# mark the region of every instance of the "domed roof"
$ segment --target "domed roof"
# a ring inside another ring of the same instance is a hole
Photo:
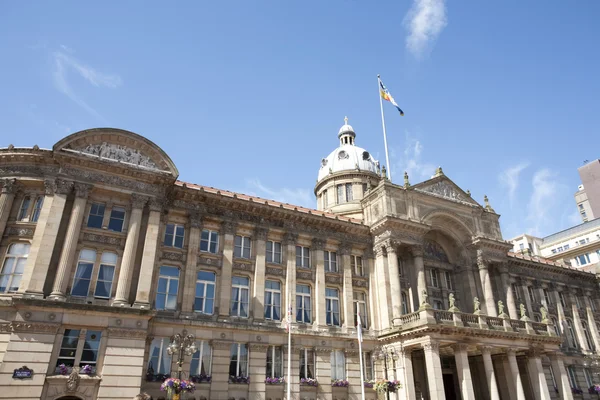
[[[342,140],[341,145],[330,153],[327,157],[322,159],[318,175],[318,182],[325,178],[331,173],[335,173],[343,171],[360,171],[378,174],[378,161],[374,159],[370,153],[364,149],[355,145],[353,140],[346,143]],[[345,123],[339,130],[338,136],[349,135],[356,136],[352,126],[348,125],[346,117]]]

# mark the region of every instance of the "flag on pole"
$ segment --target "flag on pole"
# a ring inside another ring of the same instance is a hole
[[[381,97],[385,100],[390,102],[399,112],[401,116],[404,116],[404,112],[402,110],[395,101],[391,94],[390,94],[388,90],[384,85],[381,79],[379,78],[380,93]]]
[[[292,307],[289,307],[288,313],[286,321],[286,332],[288,332],[289,334],[291,327],[291,321],[292,311]]]
[[[357,310],[357,337],[358,341],[362,343],[363,342],[362,329],[362,325],[360,315],[360,314]]]

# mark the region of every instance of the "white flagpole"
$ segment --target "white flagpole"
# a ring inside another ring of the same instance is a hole
[[[392,181],[392,177],[391,168],[389,161],[388,148],[387,144],[386,129],[384,115],[382,99],[381,92],[380,76],[378,73],[378,89],[380,104],[382,124],[384,141],[384,145],[386,158],[387,170],[387,177],[388,175],[390,181]]]
[[[287,400],[291,400],[291,305],[289,308],[287,320],[288,322],[288,344],[287,365],[287,382]]]
[[[361,324],[360,315],[357,310],[357,334],[359,350],[360,373],[361,393],[361,400],[365,400],[364,381],[363,355],[362,350],[362,328]]]

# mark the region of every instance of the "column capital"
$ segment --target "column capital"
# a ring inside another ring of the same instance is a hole
[[[478,348],[481,352],[483,354],[491,354],[491,350],[494,348],[492,346],[488,346],[482,345],[483,346],[478,346]]]
[[[363,252],[363,258],[368,259],[372,259],[374,258],[374,254],[373,247],[367,247]]]
[[[295,245],[297,241],[299,235],[291,232],[286,232],[284,236],[284,244],[287,245]]]
[[[131,196],[131,204],[133,209],[139,209],[143,208],[148,201],[150,199],[146,196],[141,195],[134,193]]]
[[[256,227],[254,231],[254,235],[255,239],[264,241],[267,239],[269,230],[267,229],[269,228],[260,227]]]
[[[188,220],[189,218],[189,223],[191,228],[200,228],[202,224],[202,216],[198,211],[194,211],[189,214]]]
[[[538,358],[544,354],[543,350],[539,348],[535,347],[533,347],[529,349],[528,354],[529,357],[533,357]]]
[[[439,350],[439,344],[440,343],[431,341],[432,342],[423,343],[422,346],[425,352],[433,352],[431,351],[438,352]]]
[[[11,194],[15,193],[18,189],[19,185],[16,179],[12,178],[14,179],[3,179],[1,180],[2,186],[1,193]]]
[[[318,347],[314,349],[315,353],[320,354],[330,354],[333,350],[330,348],[329,348]]]
[[[226,220],[222,222],[222,229],[224,234],[230,234],[234,235],[236,232],[237,225],[235,222],[227,220]]]
[[[414,257],[423,257],[423,247],[420,245],[414,245],[410,247],[411,252],[413,256]]]
[[[488,262],[484,257],[484,253],[482,249],[477,249],[476,254],[476,262],[479,269],[487,269],[488,267]]]
[[[516,355],[516,350],[512,348],[508,348],[504,350],[505,354],[510,357],[515,357]]]
[[[379,244],[374,247],[374,252],[376,257],[382,257],[386,255],[387,254],[386,249],[387,248],[383,245]]]
[[[349,255],[351,254],[352,246],[350,243],[346,242],[341,242],[338,248],[340,255]]]
[[[75,183],[74,184],[74,188],[76,197],[81,198],[87,198],[89,195],[89,193],[93,187],[94,186],[89,184],[77,182]]]
[[[311,249],[315,251],[323,250],[324,248],[325,242],[326,241],[320,238],[313,238],[311,244]]]
[[[456,351],[462,352],[466,352],[468,349],[468,345],[463,343],[457,343],[453,345],[452,344],[452,348]]]
[[[384,246],[385,246],[388,256],[391,254],[396,254],[396,244],[397,244],[394,240],[388,239],[381,244]]]
[[[48,179],[44,181],[45,188],[45,192],[47,195],[64,194],[69,194],[72,189],[74,184],[72,181],[68,181],[57,179]]]
[[[166,205],[167,201],[165,198],[157,198],[153,197],[149,199],[148,206],[150,211],[153,211],[162,212]]]

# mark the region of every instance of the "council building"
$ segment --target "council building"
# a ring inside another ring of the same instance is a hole
[[[502,400],[592,399],[587,389],[598,381],[600,303],[596,275],[549,259],[512,252],[512,244],[502,239],[499,217],[486,197],[482,204],[458,186],[439,168],[425,182],[392,182],[370,152],[358,146],[355,130],[347,123],[331,135],[332,153],[314,163],[316,206],[315,210],[178,180],[179,173],[172,159],[156,144],[130,131],[107,128],[83,130],[66,137],[49,148],[0,147],[0,399],[87,400],[129,400],[142,391],[161,398],[160,382],[182,369],[183,376],[196,381],[197,390],[185,398],[199,400],[280,400],[286,398],[286,385],[281,383],[291,365],[291,398],[303,400],[355,400],[361,397],[360,360],[364,363],[365,380],[384,379],[400,381],[395,391],[379,394],[367,386],[366,399],[479,399]],[[172,336],[195,336],[196,351],[185,355],[179,367],[177,355],[170,354]],[[357,342],[357,313],[363,328],[362,353]],[[286,330],[288,309],[292,316],[290,347]]]

